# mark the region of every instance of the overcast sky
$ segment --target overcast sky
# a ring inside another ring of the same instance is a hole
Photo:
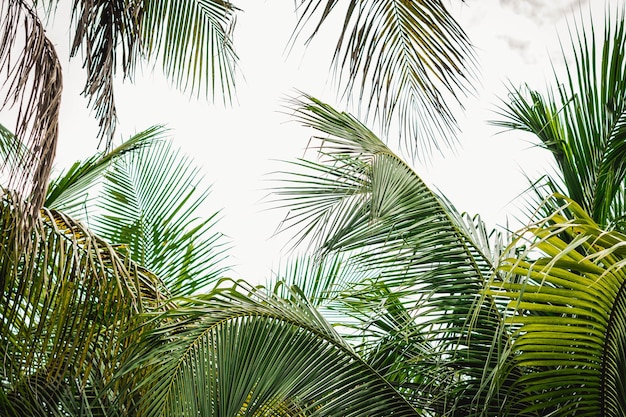
[[[238,16],[234,39],[244,79],[240,79],[237,88],[237,102],[231,109],[189,98],[188,94],[172,91],[160,75],[145,71],[134,84],[119,85],[116,91],[119,117],[118,134],[125,138],[154,124],[166,123],[171,129],[173,141],[194,158],[206,174],[206,184],[213,184],[207,212],[224,209],[219,229],[232,240],[235,269],[233,276],[259,281],[268,276],[270,268],[277,266],[284,238],[269,239],[285,212],[268,211],[262,202],[267,193],[267,174],[284,166],[275,160],[293,160],[303,154],[309,134],[281,112],[282,101],[298,89],[342,108],[330,77],[329,68],[334,39],[320,39],[306,49],[300,43],[287,55],[284,51],[295,24],[292,1],[239,0],[234,3],[243,10]],[[495,117],[493,111],[498,103],[497,97],[504,97],[506,80],[516,85],[525,82],[542,89],[551,74],[549,55],[559,66],[560,56],[557,34],[567,37],[566,20],[583,10],[584,16],[591,7],[595,17],[602,21],[604,3],[599,0],[547,0],[454,0],[447,3],[477,48],[480,68],[480,81],[477,96],[466,101],[467,111],[459,116],[462,131],[459,149],[435,156],[429,166],[416,166],[417,172],[431,185],[439,189],[462,211],[481,214],[491,226],[502,224],[519,210],[508,203],[528,185],[521,168],[534,177],[545,169],[549,159],[545,152],[533,148],[524,135],[515,133],[493,135],[498,131],[487,125],[486,120]],[[65,84],[57,165],[66,166],[72,161],[92,154],[96,148],[97,124],[85,111],[86,101],[79,96],[84,77],[78,61],[65,66]],[[54,33],[59,35],[59,55],[66,56],[67,29],[56,27]],[[610,5],[624,4],[624,0],[611,0]]]

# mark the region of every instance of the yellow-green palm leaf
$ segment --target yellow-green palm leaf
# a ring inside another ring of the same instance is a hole
[[[533,411],[541,415],[568,416],[613,416],[626,414],[626,273],[623,268],[626,261],[626,236],[614,231],[608,232],[601,229],[581,207],[567,198],[565,207],[572,216],[566,217],[560,211],[526,230],[535,237],[528,252],[519,257],[506,260],[501,268],[509,273],[507,280],[493,282],[488,294],[508,300],[508,310],[505,321],[513,336],[513,342],[509,353],[521,375],[515,385],[525,396],[522,402],[528,411]]]

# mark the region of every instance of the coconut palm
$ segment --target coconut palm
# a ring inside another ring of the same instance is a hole
[[[557,166],[556,175],[548,176],[549,192],[562,192],[579,204],[600,226],[622,229],[623,225],[626,168],[623,161],[626,155],[626,35],[623,9],[614,18],[607,15],[605,21],[605,33],[598,39],[593,28],[584,30],[581,22],[576,23],[570,35],[570,55],[564,45],[565,75],[559,75],[555,69],[554,88],[544,93],[530,87],[512,88],[509,94],[511,100],[504,102],[500,113],[503,118],[493,123],[514,130],[530,132],[553,156]],[[539,199],[547,197],[544,192]]]
[[[296,161],[289,183],[277,191],[292,210],[283,226],[298,231],[295,242],[306,242],[316,249],[316,260],[295,264],[274,289],[255,288],[227,281],[207,295],[177,299],[175,308],[151,314],[155,326],[145,331],[119,373],[121,379],[146,370],[142,383],[121,391],[136,400],[134,410],[146,415],[448,415],[471,416],[620,415],[624,413],[625,322],[623,265],[625,236],[616,231],[603,231],[583,207],[568,197],[558,195],[546,203],[550,216],[526,229],[511,245],[505,246],[497,234],[488,234],[480,219],[459,215],[451,204],[424,185],[417,174],[357,119],[306,95],[292,104],[297,120],[317,131],[320,159]],[[619,48],[625,22],[621,18],[614,33],[608,28],[602,56],[610,73],[623,65],[620,53],[608,53]],[[602,175],[619,178],[619,165],[608,165]],[[621,122],[607,122],[609,137],[621,131]]]
[[[546,99],[532,90],[529,99],[517,90],[503,112],[509,117],[502,125],[534,132],[555,156],[569,195],[555,195],[534,209],[547,216],[530,224],[506,249],[490,242],[480,222],[464,221],[445,200],[427,189],[412,170],[356,119],[306,95],[294,105],[298,120],[318,131],[320,161],[299,161],[287,186],[279,190],[292,210],[284,226],[298,231],[296,242],[309,242],[320,258],[345,252],[360,269],[352,282],[342,279],[330,305],[350,317],[349,325],[364,334],[356,348],[424,415],[508,415],[611,416],[624,414],[626,396],[624,378],[626,328],[624,322],[624,235],[619,232],[624,188],[623,85],[625,26],[623,10],[615,23],[608,19],[601,47],[595,46],[594,29],[577,28],[572,36],[575,61],[568,68],[567,82]]]
[[[321,257],[338,252],[347,252],[359,272],[358,279],[342,284],[336,291],[335,309],[339,309],[352,318],[351,328],[357,327],[362,341],[356,349],[374,365],[423,415],[471,415],[479,410],[495,415],[501,412],[502,403],[496,400],[486,377],[497,369],[499,358],[498,346],[508,346],[508,336],[500,331],[501,309],[494,300],[481,293],[494,271],[502,245],[497,236],[487,237],[480,221],[460,216],[452,206],[427,187],[414,171],[358,120],[310,97],[305,97],[295,103],[298,120],[320,132],[322,162],[302,161],[296,165],[307,170],[293,177],[288,186],[278,190],[292,210],[284,227],[295,227],[302,232],[296,239],[310,241]],[[514,396],[504,385],[496,387],[504,395]]]
[[[545,217],[532,223],[526,231],[532,238],[518,258],[504,260],[503,269],[510,272],[506,279],[495,279],[488,294],[508,300],[505,323],[517,335],[506,356],[514,359],[515,367],[523,374],[515,384],[528,395],[522,400],[527,409],[543,415],[623,415],[626,411],[624,400],[626,393],[624,382],[626,329],[624,325],[623,276],[623,228],[625,181],[624,155],[626,139],[624,128],[626,109],[624,76],[625,72],[626,25],[622,8],[614,19],[606,15],[604,35],[597,40],[593,26],[584,29],[579,21],[570,36],[573,61],[567,63],[565,80],[555,75],[556,89],[543,94],[528,87],[511,90],[511,100],[503,106],[499,125],[532,133],[556,159],[556,175],[547,176],[547,190],[564,192],[547,197],[543,188],[535,187],[536,196],[544,200],[538,209]]]
[[[626,236],[616,231],[604,231],[576,202],[564,196],[558,196],[564,203],[560,210],[532,225],[526,230],[532,237],[528,250],[516,258],[506,259],[500,268],[510,273],[503,278],[494,279],[486,294],[507,301],[507,310],[504,314],[504,326],[513,336],[513,342],[502,354],[501,361],[510,363],[503,372],[517,372],[514,388],[526,394],[516,400],[524,411],[538,415],[571,416],[617,416],[626,413],[626,386],[624,382],[626,367],[626,305],[624,301],[625,277],[623,267],[626,254],[623,250]]]
[[[20,212],[13,207],[11,192],[6,191],[2,202],[3,228],[3,248],[1,260],[3,297],[1,303],[3,354],[6,358],[0,404],[1,415],[116,415],[136,400],[128,397],[129,404],[121,403],[118,398],[120,383],[128,384],[130,379],[114,379],[129,347],[137,343],[143,330],[141,313],[151,311],[167,311],[171,295],[190,295],[199,287],[215,280],[224,270],[224,246],[221,235],[213,232],[215,214],[203,221],[196,214],[207,193],[197,193],[198,173],[188,158],[182,157],[160,138],[165,130],[157,126],[141,132],[110,152],[97,155],[74,165],[52,182],[46,200],[47,206],[41,213],[24,246],[18,246],[17,230],[8,226]],[[63,208],[79,217],[86,212],[92,214],[81,222],[56,208]],[[164,204],[163,192],[177,197],[178,204]],[[3,145],[17,141],[7,130],[3,130]],[[164,165],[177,175],[159,176]],[[85,224],[100,230],[107,240],[94,234]],[[108,208],[116,201],[115,219]]]
[[[158,127],[109,152],[76,164],[48,186],[56,146],[62,78],[58,57],[40,16],[52,14],[59,2],[13,0],[0,4],[1,33],[0,67],[7,75],[7,105],[18,106],[15,136],[2,127],[2,253],[0,257],[2,296],[0,307],[3,366],[0,395],[2,415],[121,415],[188,410],[226,414],[255,413],[346,415],[392,413],[413,416],[417,409],[351,348],[296,288],[276,297],[256,290],[217,289],[206,296],[189,297],[218,274],[211,266],[222,256],[215,236],[206,235],[214,221],[190,218],[205,196],[195,197],[190,187],[196,172],[187,169],[188,162],[153,144],[147,152],[145,141],[160,133]],[[227,1],[74,1],[72,56],[82,52],[87,75],[84,91],[101,124],[100,137],[106,139],[108,149],[114,134],[116,115],[112,81],[119,65],[123,77],[131,77],[141,58],[162,58],[165,71],[179,86],[211,96],[217,89],[227,101],[231,94],[235,55],[228,35],[235,7]],[[442,21],[442,30],[435,33],[441,41],[451,32],[454,46],[442,52],[443,61],[428,53],[421,59],[405,45],[395,51],[407,57],[402,65],[420,65],[421,75],[429,64],[451,61],[443,83],[450,83],[467,48],[466,38],[445,12],[433,15]],[[94,214],[88,210],[83,223],[73,218],[84,216],[94,181],[103,173],[102,196]],[[417,9],[408,9],[396,30],[411,34],[428,2]],[[442,106],[431,81],[419,85],[433,107]],[[242,365],[253,372],[246,385],[240,385]],[[387,97],[384,109],[396,108],[394,93]],[[415,76],[401,82],[415,94]],[[251,350],[253,340],[276,342]],[[229,352],[236,347],[243,350],[234,362]],[[212,357],[211,343],[220,345],[220,355]],[[230,374],[215,377],[213,365]],[[193,398],[196,391],[213,394]],[[322,375],[328,383],[320,390]]]

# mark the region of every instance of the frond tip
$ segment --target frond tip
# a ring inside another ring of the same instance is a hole
[[[470,91],[475,69],[475,57],[469,38],[440,0],[366,0],[348,2],[340,31],[333,58],[335,73],[348,100],[363,101],[366,116],[373,116],[381,121],[383,131],[387,131],[393,122],[398,122],[400,136],[410,153],[421,158],[440,148],[442,140],[448,146],[454,143],[453,137],[456,132],[456,121],[449,103],[461,106],[461,97]],[[314,24],[308,42],[318,34],[341,3],[335,0],[302,0],[298,8],[301,13],[294,37],[300,36],[312,20]]]

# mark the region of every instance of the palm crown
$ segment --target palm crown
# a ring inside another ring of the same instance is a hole
[[[198,170],[160,138],[165,130],[157,126],[136,135],[118,147],[78,163],[49,183],[50,161],[56,142],[60,69],[52,44],[46,37],[34,3],[16,0],[6,4],[0,64],[12,75],[9,92],[22,109],[14,134],[2,127],[0,146],[9,180],[2,188],[2,252],[0,256],[2,367],[0,406],[3,415],[202,415],[245,416],[588,415],[624,415],[625,315],[623,270],[623,119],[624,18],[607,25],[599,50],[583,28],[572,33],[575,62],[568,69],[567,83],[546,98],[534,90],[512,92],[513,102],[503,104],[501,126],[533,132],[554,155],[562,176],[548,183],[567,192],[543,197],[538,212],[546,214],[510,240],[488,230],[480,218],[460,214],[450,202],[427,187],[414,170],[358,119],[305,94],[290,103],[296,119],[316,131],[320,159],[294,161],[276,195],[291,211],[283,226],[295,232],[294,243],[308,243],[313,253],[289,264],[265,288],[223,278],[224,242],[213,230],[215,215],[200,219],[195,212],[208,194],[196,192]],[[347,90],[370,94],[364,105],[388,124],[396,114],[412,146],[428,143],[412,140],[421,121],[439,117],[422,132],[444,134],[454,122],[443,98],[460,94],[471,71],[468,39],[439,1],[390,1],[349,2],[335,56]],[[107,139],[113,135],[115,114],[111,80],[118,54],[124,74],[130,76],[139,58],[160,56],[175,82],[199,91],[231,92],[235,57],[227,30],[236,7],[224,1],[76,1],[74,51],[85,50],[88,93]],[[304,2],[298,29],[317,19],[314,36],[339,2]],[[19,21],[28,27],[25,53],[15,62],[9,59]]]

